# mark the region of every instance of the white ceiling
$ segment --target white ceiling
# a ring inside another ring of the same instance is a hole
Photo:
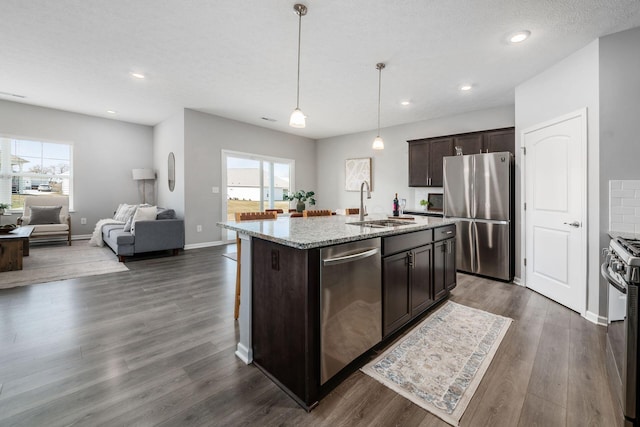
[[[289,128],[288,118],[295,105],[298,16],[293,11],[294,0],[134,0],[1,0],[0,5],[0,91],[25,96],[21,98],[0,94],[3,99],[149,125],[157,124],[185,107],[313,139],[376,129],[378,74],[374,64],[383,61],[381,123],[383,127],[514,103],[514,87],[601,36],[640,26],[640,0],[301,0],[310,9],[302,21],[300,109],[308,116],[306,129]],[[506,37],[521,29],[531,30],[531,38],[521,45],[510,45]],[[458,85],[469,82],[474,86],[471,92],[461,93]],[[147,75],[146,80],[136,80],[129,75],[133,70]],[[413,103],[406,108],[399,103],[407,98]],[[276,122],[263,121],[261,117],[273,118]]]

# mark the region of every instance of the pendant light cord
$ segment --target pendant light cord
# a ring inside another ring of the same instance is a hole
[[[379,63],[375,65],[377,66],[376,67],[379,71],[379,76],[378,105],[378,130],[377,135],[379,138],[380,134],[380,119],[381,99],[381,75],[382,69],[386,68],[384,63]]]
[[[298,110],[299,106],[299,98],[300,76],[300,63],[301,41],[301,23],[302,15],[301,11],[297,11],[297,12],[299,16],[299,24],[298,45],[298,50],[297,71],[297,94],[296,107]]]
[[[382,68],[378,63],[379,77],[379,87],[378,106],[378,121],[377,119],[378,129],[377,136],[381,135],[380,134],[380,119],[381,99],[381,74]]]

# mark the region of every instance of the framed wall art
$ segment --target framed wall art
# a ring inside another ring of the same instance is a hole
[[[360,191],[360,187],[363,181],[367,181],[370,187],[370,190],[373,191],[373,186],[371,180],[371,158],[357,158],[353,159],[347,159],[345,162],[345,191]]]

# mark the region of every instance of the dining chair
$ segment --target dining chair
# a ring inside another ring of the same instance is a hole
[[[277,209],[265,209],[265,212],[277,212],[275,213],[280,214],[284,213],[283,209],[279,209],[275,208]]]
[[[359,214],[360,210],[359,208],[346,208],[345,211],[345,215]]]
[[[241,275],[241,241],[237,232],[236,234],[237,256],[236,287],[234,311],[234,319],[238,320],[239,313],[241,289],[240,285]],[[267,211],[263,212],[235,212],[235,222],[256,220],[277,219],[277,212],[273,211]]]
[[[331,216],[333,211],[329,210],[304,210],[303,213],[303,217],[324,216]]]

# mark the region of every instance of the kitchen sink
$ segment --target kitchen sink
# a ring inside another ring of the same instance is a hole
[[[377,228],[394,227],[406,225],[412,225],[416,222],[409,221],[388,219],[386,220],[373,220],[352,222],[348,222],[347,224],[360,226],[367,227]]]

